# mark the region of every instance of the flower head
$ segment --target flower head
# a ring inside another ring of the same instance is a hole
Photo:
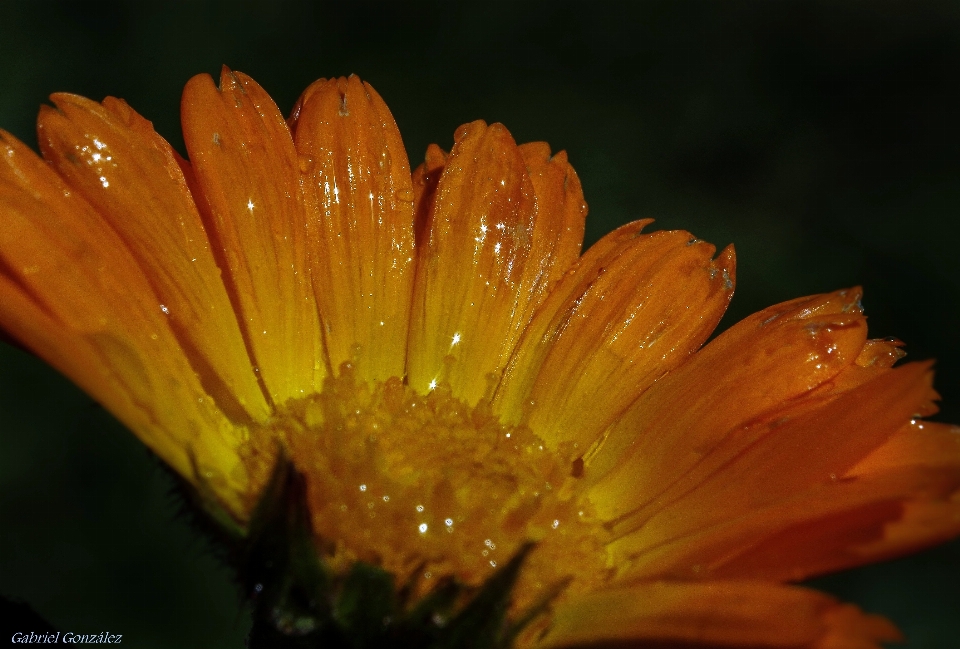
[[[7,133],[0,133],[0,326],[97,398],[193,487],[204,509],[245,541],[253,564],[279,528],[288,573],[256,572],[255,589],[274,592],[265,622],[272,634],[367,633],[371,644],[415,623],[454,638],[482,618],[492,643],[555,647],[634,641],[682,646],[873,647],[898,635],[888,622],[787,582],[900,554],[960,533],[960,435],[955,428],[919,419],[935,411],[929,363],[894,365],[903,355],[898,340],[868,340],[859,288],[794,300],[757,313],[706,343],[734,293],[734,248],[721,251],[685,232],[643,232],[649,220],[623,226],[580,255],[586,205],[568,158],[542,143],[517,145],[503,125],[475,122],[458,128],[449,153],[433,144],[412,174],[394,119],[376,91],[356,78],[317,81],[306,90],[286,120],[268,95],[246,75],[224,71],[218,88],[206,74],[189,81],[181,105],[188,160],[182,158],[125,102],[57,94],[39,116],[40,158]],[[391,594],[382,612],[366,600],[378,578]],[[332,613],[318,611],[320,592],[331,593]],[[292,584],[308,593],[306,605],[290,596]],[[371,610],[384,613],[372,623],[358,621]]]

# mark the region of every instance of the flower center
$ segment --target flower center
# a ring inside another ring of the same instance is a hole
[[[452,396],[444,384],[422,396],[395,378],[372,385],[356,378],[353,368],[345,363],[338,378],[328,378],[321,393],[286,404],[272,423],[271,430],[282,442],[293,464],[305,477],[312,524],[323,558],[334,571],[344,574],[357,560],[381,567],[396,576],[398,584],[411,583],[423,595],[445,576],[469,585],[479,585],[529,542],[537,543],[521,574],[513,603],[519,607],[569,579],[581,589],[608,577],[603,541],[607,533],[593,516],[578,479],[563,455],[549,450],[527,426],[502,426],[484,401],[472,407]]]

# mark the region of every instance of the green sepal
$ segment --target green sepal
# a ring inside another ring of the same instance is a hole
[[[444,578],[431,591],[410,607],[405,617],[406,624],[412,629],[420,629],[423,633],[423,639],[422,646],[430,646],[428,640],[439,634],[441,630],[451,618],[457,602],[463,595],[464,587],[451,578]]]
[[[165,473],[172,484],[168,494],[174,503],[177,517],[183,520],[201,534],[209,543],[209,548],[221,560],[235,567],[237,549],[241,547],[248,533],[247,528],[234,519],[222,505],[206,483],[197,484],[187,480],[155,454],[150,452],[151,457],[159,469]],[[191,461],[196,471],[196,462],[191,454]]]
[[[281,456],[251,518],[240,552],[241,583],[252,599],[254,622],[250,646],[255,647],[254,640],[270,639],[270,644],[263,646],[296,647],[316,646],[315,641],[337,631],[330,606],[332,578],[319,558],[311,523],[305,481],[289,460]],[[282,643],[284,639],[298,640],[291,644]]]
[[[530,551],[534,548],[534,544],[527,543],[501,568],[483,584],[480,589],[455,617],[446,624],[443,632],[431,647],[435,649],[484,649],[488,648],[505,649],[509,646],[513,638],[507,623],[507,613],[510,605],[513,589],[523,563]]]
[[[380,568],[357,561],[353,566],[338,591],[334,606],[334,619],[351,645],[357,648],[382,646],[377,644],[389,632],[390,628],[399,612],[399,604],[393,576]]]
[[[510,620],[508,626],[503,635],[501,647],[511,647],[516,638],[529,624],[542,615],[548,614],[552,603],[566,588],[572,580],[568,578],[558,582],[544,594],[515,620]]]
[[[253,623],[247,644],[248,649],[379,649],[383,648],[464,649],[510,649],[519,631],[545,611],[563,584],[514,620],[508,616],[513,590],[523,564],[534,545],[525,543],[513,557],[480,586],[468,586],[450,578],[441,578],[429,592],[415,601],[411,593],[421,590],[423,569],[415,570],[409,581],[398,588],[394,576],[377,566],[357,561],[346,574],[335,574],[322,559],[333,547],[325,547],[314,532],[307,497],[306,481],[289,459],[281,455],[242,536],[232,524],[224,526],[213,537],[227,548],[226,557],[236,567],[242,587],[252,606]],[[222,519],[203,507],[210,528],[223,523]]]

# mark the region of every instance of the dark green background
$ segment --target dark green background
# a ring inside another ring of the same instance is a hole
[[[125,98],[182,151],[178,122],[179,93],[187,78],[199,72],[217,73],[223,63],[254,76],[287,111],[303,87],[317,77],[355,73],[372,82],[393,110],[415,165],[430,141],[449,146],[456,125],[477,118],[504,122],[519,141],[544,140],[570,153],[590,205],[588,243],[627,220],[655,216],[660,228],[684,228],[720,245],[736,242],[739,262],[737,295],[723,326],[766,305],[802,295],[863,283],[872,334],[905,339],[912,359],[938,358],[938,386],[944,397],[942,420],[960,421],[960,275],[957,268],[960,224],[960,2],[689,3],[519,2],[508,3],[281,2],[226,3],[16,2],[0,1],[0,124],[33,145],[36,108],[52,91],[71,91],[98,99],[110,94]],[[136,647],[241,647],[247,624],[226,572],[187,525],[176,518],[167,480],[136,440],[91,401],[40,362],[0,345],[0,593],[24,598],[65,631],[124,633],[124,643]],[[916,556],[819,580],[818,584],[899,622],[911,638],[910,648],[954,648],[960,635],[960,545],[956,542]]]

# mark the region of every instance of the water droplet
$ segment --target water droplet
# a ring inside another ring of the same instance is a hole
[[[426,533],[428,529],[428,525],[425,523],[421,523],[418,527],[419,532],[422,534]]]
[[[722,275],[724,283],[724,288],[727,290],[731,290],[734,286],[729,274],[728,270],[724,269]]]

